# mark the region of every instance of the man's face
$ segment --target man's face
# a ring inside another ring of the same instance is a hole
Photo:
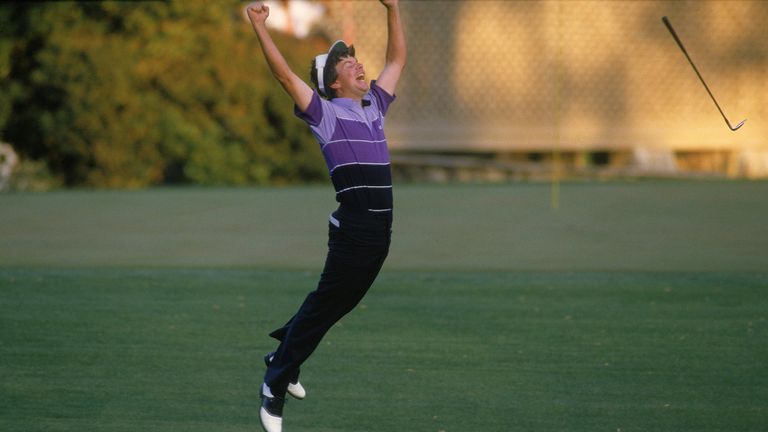
[[[337,80],[330,86],[335,89],[339,97],[353,97],[361,98],[369,90],[369,86],[365,78],[365,73],[363,65],[356,60],[356,58],[350,56],[342,58],[336,66]]]

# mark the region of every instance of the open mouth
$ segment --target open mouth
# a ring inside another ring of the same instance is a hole
[[[365,75],[363,74],[359,74],[356,78],[356,80],[360,81],[364,81],[365,79]]]

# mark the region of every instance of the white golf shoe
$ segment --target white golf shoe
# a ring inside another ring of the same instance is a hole
[[[293,381],[292,379],[287,388],[287,393],[293,397],[300,400],[306,398],[306,391],[302,384],[299,382],[298,373]],[[264,356],[264,362],[268,368],[275,354],[276,353],[272,352]]]
[[[282,422],[283,408],[285,403],[285,399],[273,395],[267,385],[263,383],[260,394],[262,401],[259,414],[261,425],[265,432],[282,432]]]
[[[300,400],[304,399],[306,396],[306,391],[298,380],[294,383],[289,383],[287,389],[287,393],[293,397]]]

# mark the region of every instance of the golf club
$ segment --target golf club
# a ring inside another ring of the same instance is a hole
[[[703,78],[694,64],[678,36],[672,26],[668,18],[665,15],[662,20],[670,32],[702,83],[718,109],[728,126],[730,130],[735,131],[739,129],[746,121],[746,119],[743,120],[734,127],[731,124],[716,100]]]

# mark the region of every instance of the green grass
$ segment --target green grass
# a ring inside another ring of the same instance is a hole
[[[310,393],[306,401],[291,401],[286,409],[285,431],[763,431],[768,423],[768,237],[764,224],[768,183],[693,183],[564,184],[560,210],[551,211],[545,185],[469,186],[409,186],[397,188],[398,210],[391,258],[364,303],[332,329],[301,375]],[[258,431],[258,388],[263,370],[261,355],[274,346],[266,333],[286,320],[316,283],[323,257],[329,189],[313,187],[276,189],[171,189],[134,192],[78,191],[0,197],[0,431]]]
[[[549,186],[543,184],[426,186],[397,186],[392,252],[387,264],[388,269],[425,270],[509,271],[514,270],[592,270],[735,271],[768,269],[768,253],[765,246],[768,235],[768,182],[580,183],[562,185],[560,209],[550,210]],[[323,264],[328,214],[336,208],[331,187],[313,187],[246,189],[161,189],[135,192],[93,191],[68,191],[40,194],[0,195],[0,266],[212,267],[254,267],[276,269],[316,269]]]

